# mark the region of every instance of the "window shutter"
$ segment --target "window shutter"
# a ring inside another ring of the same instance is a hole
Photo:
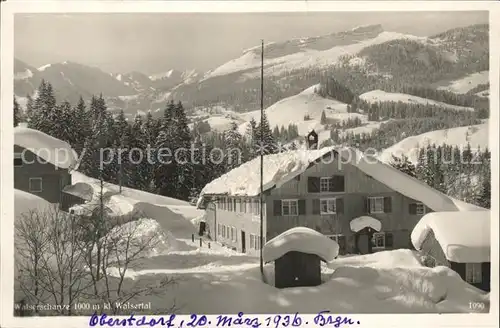
[[[321,213],[320,208],[320,199],[313,199],[312,202],[312,214],[317,215],[319,215]]]
[[[391,247],[392,249],[393,245],[393,234],[389,232],[388,231],[385,235],[385,243],[386,247]]]
[[[331,192],[341,192],[345,191],[345,180],[343,175],[334,175],[331,180],[330,189]]]
[[[273,215],[276,216],[281,216],[282,214],[282,205],[281,200],[274,200],[273,205]]]
[[[298,199],[298,214],[301,215],[305,215],[306,213],[306,203],[304,199],[300,199],[299,201]]]
[[[409,214],[414,215],[416,215],[417,209],[417,205],[416,203],[413,203],[409,204]]]
[[[366,197],[364,199],[364,213],[370,213],[370,210],[369,199],[370,198]]]
[[[341,214],[345,213],[344,212],[344,202],[343,198],[337,198],[336,201],[336,213]]]
[[[315,193],[320,192],[320,178],[316,177],[308,177],[308,192],[312,192]]]
[[[387,213],[391,213],[392,209],[392,198],[390,197],[384,197],[384,212]]]

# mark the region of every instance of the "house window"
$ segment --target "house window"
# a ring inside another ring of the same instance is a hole
[[[229,198],[228,201],[228,209],[229,211],[233,211],[233,199]]]
[[[20,153],[14,153],[14,167],[19,167],[23,165],[22,154]]]
[[[255,235],[251,234],[250,235],[250,247],[251,249],[255,248]]]
[[[282,206],[282,215],[285,216],[290,215],[288,216],[293,216],[298,215],[298,201],[296,200],[282,200],[281,204]]]
[[[469,283],[474,284],[481,283],[482,281],[482,267],[481,263],[466,263],[466,281]]]
[[[232,204],[233,208],[233,212],[234,210],[236,213],[237,209],[236,205],[237,201],[236,203],[236,198],[234,198],[232,199],[233,205]]]
[[[369,207],[370,213],[383,213],[384,211],[384,197],[370,197],[369,200]]]
[[[372,243],[372,248],[375,249],[384,249],[386,246],[385,234],[383,233],[374,233],[371,241]]]
[[[42,192],[42,178],[29,178],[29,191],[32,192]]]
[[[425,213],[425,205],[422,203],[416,203],[416,214],[419,215],[424,215]]]
[[[320,178],[320,192],[328,192],[331,190],[330,187],[332,179],[331,177],[324,177]]]
[[[233,232],[232,233],[232,241],[236,242],[237,240],[237,231],[236,227],[232,227]]]
[[[335,214],[336,212],[336,200],[335,198],[332,198],[328,199],[321,199],[320,202],[320,212],[322,215],[329,214]]]
[[[234,241],[234,232],[233,227],[230,227],[230,235],[231,241]]]
[[[255,199],[253,201],[253,213],[254,215],[258,215],[260,214],[259,201]]]

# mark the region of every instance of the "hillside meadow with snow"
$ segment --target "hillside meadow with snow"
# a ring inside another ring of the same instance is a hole
[[[478,125],[460,127],[448,129],[432,131],[418,135],[408,137],[390,147],[383,150],[379,155],[379,159],[384,162],[389,163],[392,161],[392,156],[400,157],[404,154],[412,163],[417,163],[418,152],[421,147],[434,144],[439,145],[446,144],[459,147],[464,149],[469,143],[473,151],[479,149],[484,150],[489,147],[489,123],[486,119],[486,123]]]
[[[360,95],[360,99],[364,100],[370,103],[375,103],[387,101],[394,102],[400,102],[414,104],[419,104],[432,105],[447,108],[454,110],[462,110],[473,111],[474,109],[470,107],[466,107],[453,105],[433,100],[402,93],[395,93],[387,92],[380,90],[373,90]]]

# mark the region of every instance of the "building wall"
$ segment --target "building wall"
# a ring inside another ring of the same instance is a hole
[[[221,198],[208,204],[206,211],[206,220],[210,238],[215,241],[239,252],[243,252],[242,234],[242,230],[245,234],[245,253],[251,255],[259,256],[259,248],[255,246],[255,242],[258,242],[258,237],[260,233],[260,214],[250,213],[251,207],[247,205],[245,213],[239,206],[237,211],[232,211],[222,206],[223,202],[228,199],[237,199],[243,202],[245,199],[252,200],[257,198],[232,197],[234,198]],[[222,229],[227,226],[230,233],[223,236]],[[251,242],[251,235],[255,236],[254,243]],[[233,237],[231,237],[231,226],[233,229]],[[264,237],[265,235],[265,224],[264,226]]]
[[[360,216],[367,215],[380,220],[382,224],[382,232],[391,232],[393,239],[392,248],[411,248],[410,235],[411,231],[422,215],[410,214],[410,204],[418,202],[396,192],[374,179],[368,176],[356,167],[349,164],[343,164],[334,158],[328,158],[306,170],[301,176],[286,183],[279,188],[272,189],[267,200],[267,240],[295,226],[306,226],[327,235],[340,234],[346,235],[348,253],[354,250],[354,236],[350,229],[350,221]],[[335,175],[340,175],[344,177],[344,192],[330,192],[312,193],[308,191],[308,177],[325,177]],[[283,199],[302,199],[305,206],[305,214],[293,216],[277,216],[273,208]],[[324,215],[313,213],[313,206],[317,199],[337,197],[342,199],[343,207],[342,213]],[[389,197],[392,209],[387,213],[368,213],[365,204],[367,196],[374,197]]]
[[[27,162],[34,162],[32,163],[23,163],[23,165],[18,167],[14,166],[14,188],[24,191],[29,192],[29,178],[42,178],[42,192],[34,192],[32,193],[52,203],[61,203],[62,197],[62,189],[67,185],[71,185],[71,176],[68,171],[69,170],[59,168],[50,163],[44,163],[43,159],[42,161],[36,159],[37,155],[27,149],[24,153],[24,157]],[[14,153],[23,153],[24,148],[14,145]]]

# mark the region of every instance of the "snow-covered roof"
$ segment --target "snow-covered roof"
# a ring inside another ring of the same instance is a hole
[[[57,167],[64,169],[74,169],[76,166],[78,157],[76,152],[71,147],[69,144],[40,131],[29,128],[22,125],[14,128],[14,144],[32,152],[45,161],[50,163]]]
[[[92,200],[94,194],[94,190],[90,184],[82,182],[78,182],[74,184],[66,186],[63,188],[63,192],[73,195],[88,201]]]
[[[421,202],[434,211],[480,211],[486,209],[454,199],[434,189],[426,184],[371,156],[366,155],[354,148],[333,146],[314,150],[303,149],[283,152],[277,154],[265,155],[264,160],[263,190],[265,191],[273,187],[279,187],[302,173],[314,162],[331,152],[337,152],[343,163],[347,163],[356,167],[366,174],[384,184],[391,189],[410,198]],[[256,196],[260,193],[260,158],[258,157],[245,163],[216,179],[205,186],[201,191],[197,206],[202,208],[204,195]]]
[[[330,263],[338,256],[339,250],[339,246],[335,241],[316,231],[305,227],[296,227],[286,231],[267,242],[264,246],[263,250],[263,262],[271,262],[281,257],[289,252],[296,251],[310,254],[314,254],[320,257],[325,262]]]
[[[47,211],[53,208],[54,205],[42,198],[33,194],[18,189],[14,189],[14,208],[16,217],[26,214],[32,211],[36,211],[43,212]]]
[[[381,231],[381,222],[378,220],[372,217],[368,216],[362,216],[360,217],[354,218],[354,219],[350,221],[350,227],[353,232],[358,232],[364,229],[365,228],[369,227],[377,231],[377,232]]]
[[[288,151],[264,156],[264,164],[263,191],[267,190],[275,186],[278,187],[305,171],[311,162],[313,162],[332,150],[330,147],[317,150],[309,150],[303,149],[292,151]],[[250,161],[245,163],[207,184],[200,193],[200,197],[197,203],[200,205],[203,195],[212,195],[223,194],[243,196],[257,196],[260,192],[260,156]]]
[[[424,215],[417,224],[413,230],[411,236],[412,243],[417,250],[421,249],[423,243],[430,232],[434,233],[435,238],[441,247],[447,259],[450,261],[462,263],[473,263],[490,262],[491,243],[490,236],[491,229],[490,228],[491,213],[488,209],[487,211],[455,212],[435,212]]]

